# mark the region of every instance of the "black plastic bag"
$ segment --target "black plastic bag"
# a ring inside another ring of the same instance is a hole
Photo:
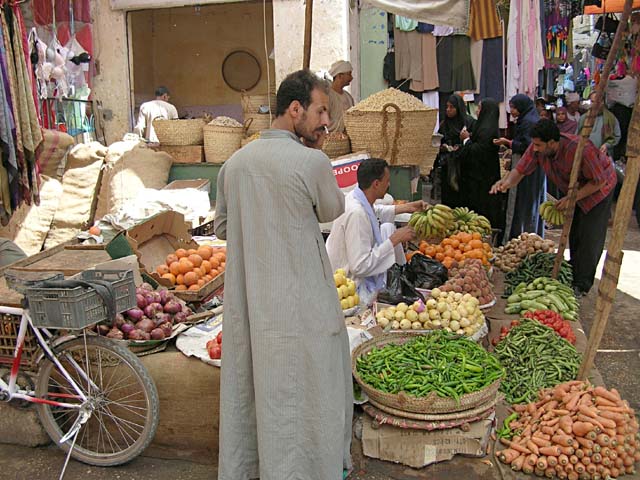
[[[405,267],[395,263],[387,272],[387,283],[385,288],[378,293],[378,301],[384,303],[394,305],[403,302],[410,304],[420,299],[423,301],[425,300],[422,294],[417,291],[412,283],[406,276]]]
[[[417,254],[412,256],[411,260],[407,266],[405,275],[408,279],[416,288],[427,289],[432,289],[443,285],[448,279],[448,272],[445,266],[441,263],[424,255]]]

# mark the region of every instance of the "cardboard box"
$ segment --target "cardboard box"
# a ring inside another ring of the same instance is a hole
[[[175,180],[171,182],[162,189],[165,190],[172,190],[179,189],[192,188],[209,193],[211,188],[211,184],[209,179],[191,179],[187,180]]]
[[[167,280],[160,277],[155,271],[156,266],[165,262],[166,256],[179,248],[192,249],[197,249],[198,245],[191,237],[183,215],[172,211],[160,213],[116,236],[107,246],[107,251],[112,258],[121,258],[133,254],[137,255],[140,266],[145,274],[161,285],[171,288],[171,283]],[[201,301],[218,288],[224,283],[224,271],[197,291],[179,291],[173,292],[176,296],[188,302]]]
[[[493,422],[492,418],[470,423],[468,431],[464,431],[459,428],[429,431],[425,430],[405,429],[387,425],[373,426],[373,422],[365,415],[363,425],[362,444],[364,456],[402,464],[415,468],[420,468],[435,463],[452,459],[456,454],[475,457],[481,457],[485,455]]]
[[[156,150],[165,152],[172,156],[174,160],[174,163],[200,163],[204,162],[204,147],[200,145],[173,146],[165,145],[160,145]]]

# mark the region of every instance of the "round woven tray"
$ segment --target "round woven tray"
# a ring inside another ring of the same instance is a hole
[[[363,356],[375,347],[380,348],[388,344],[396,344],[400,345],[414,338],[416,334],[404,333],[390,333],[372,339],[358,346],[352,353],[352,372],[355,379],[369,398],[378,404],[393,408],[405,412],[424,414],[446,414],[468,410],[489,402],[496,397],[501,381],[497,380],[490,385],[481,390],[460,396],[459,401],[449,398],[442,398],[432,391],[428,396],[418,398],[402,392],[395,394],[386,393],[372,387],[361,379],[356,367],[357,359]]]
[[[203,128],[206,123],[205,119],[200,118],[196,119],[177,119],[173,120],[157,119],[153,121],[154,130],[161,145],[183,146],[190,145],[202,145],[204,139]]]
[[[448,414],[421,414],[408,412],[381,404],[371,399],[368,400],[372,405],[381,411],[399,417],[416,420],[434,422],[455,421],[457,420],[465,422],[491,412],[494,408],[497,402],[497,395],[488,402],[471,409],[460,412],[456,412]]]
[[[244,129],[242,126],[238,127],[228,126],[204,125],[204,150],[206,162],[211,163],[222,163],[232,156],[234,152],[241,147],[241,141],[244,135]]]

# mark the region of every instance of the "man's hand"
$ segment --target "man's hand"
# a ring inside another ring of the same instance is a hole
[[[422,211],[426,210],[429,206],[429,204],[423,201],[419,200],[417,201],[411,202],[404,204],[396,205],[396,211],[395,209],[396,214],[407,213],[413,213]]]
[[[466,128],[466,127],[462,129],[460,133],[460,138],[463,142],[467,139],[470,138],[470,134]]]
[[[555,205],[555,208],[560,211],[564,211],[568,208],[569,204],[569,200],[568,196],[565,196],[557,201]]]
[[[416,237],[415,232],[412,227],[406,226],[396,230],[389,238],[392,243],[394,247],[399,244],[404,242],[413,241]]]
[[[500,137],[502,138],[494,139],[493,142],[496,145],[504,145],[508,147],[512,146],[511,145],[511,141],[504,137]]]
[[[506,192],[509,188],[505,178],[502,179],[496,182],[491,188],[489,192],[490,194],[494,194]]]
[[[600,152],[607,154],[608,152],[608,146],[605,142],[605,144],[601,145],[600,149],[599,147]]]

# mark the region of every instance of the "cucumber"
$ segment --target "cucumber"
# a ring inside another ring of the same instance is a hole
[[[522,294],[522,299],[527,300],[532,300],[537,298],[543,295],[545,295],[546,292],[543,290],[533,290],[529,291],[526,291],[528,292]]]
[[[521,308],[521,303],[514,303],[510,305],[508,305],[505,309],[505,313],[508,314],[516,314],[520,312]]]
[[[547,306],[544,304],[534,300],[523,300],[521,303],[521,308],[527,310],[527,309],[540,310],[546,310]]]

